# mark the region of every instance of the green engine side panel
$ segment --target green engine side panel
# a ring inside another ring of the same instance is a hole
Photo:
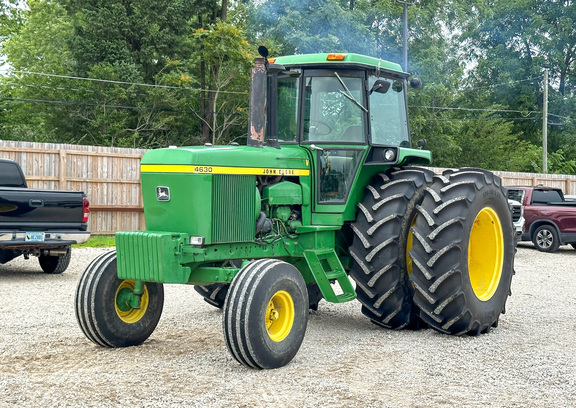
[[[297,176],[306,178],[310,176],[310,165],[307,152],[297,147],[284,149],[229,146],[218,147],[194,147],[159,149],[147,152],[141,163],[141,175],[146,227],[148,231],[169,231],[204,237],[205,244],[244,242],[253,241],[255,236],[255,224],[261,205],[256,187],[256,177],[261,176]],[[283,197],[279,199],[302,202],[302,193],[299,185],[291,183],[284,188]],[[285,194],[296,194],[290,197]]]

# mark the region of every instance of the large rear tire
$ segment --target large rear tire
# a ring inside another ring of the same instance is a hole
[[[116,251],[111,251],[95,258],[89,265],[82,275],[77,288],[75,303],[76,317],[81,329],[88,339],[97,344],[106,347],[124,347],[142,344],[150,336],[156,327],[162,313],[164,296],[163,285],[159,283],[145,283],[144,292],[141,297],[141,309],[135,309],[122,301],[134,288],[134,280],[122,280],[117,277],[116,256]]]
[[[433,182],[433,173],[427,169],[415,168],[404,168],[389,175],[382,174],[368,187],[365,198],[358,206],[360,210],[356,222],[351,226],[355,234],[350,253],[355,262],[350,273],[356,284],[357,299],[362,303],[362,312],[375,323],[391,329],[418,328],[420,324],[417,307],[415,308],[412,300],[414,289],[409,281],[412,265],[407,253],[411,249],[412,237],[410,230],[417,214],[416,207],[422,200],[425,188]]]
[[[234,278],[225,302],[223,320],[223,330],[228,349],[234,358],[243,365],[259,369],[268,369],[282,367],[291,361],[301,346],[306,330],[308,318],[308,296],[305,282],[299,271],[292,265],[282,261],[271,259],[259,259],[251,262],[242,268]]]
[[[436,177],[433,185],[426,189],[425,197],[418,209],[420,213],[413,228],[414,245],[410,254],[413,261],[413,270],[410,277],[416,289],[414,301],[421,310],[421,318],[434,328],[444,333],[476,335],[487,332],[493,327],[497,326],[500,315],[505,312],[505,304],[510,291],[515,250],[513,224],[505,193],[501,186],[500,178],[485,170],[465,168]]]

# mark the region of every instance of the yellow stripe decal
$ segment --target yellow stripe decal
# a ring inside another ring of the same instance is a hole
[[[286,176],[310,176],[310,170],[300,169],[270,168],[240,167],[206,166],[186,165],[149,165],[141,164],[141,173],[149,173],[153,172],[160,173],[182,173],[205,174],[226,174],[249,175],[256,175],[275,176],[279,175]]]

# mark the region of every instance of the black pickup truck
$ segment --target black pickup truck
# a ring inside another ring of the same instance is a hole
[[[87,226],[89,214],[89,202],[83,192],[34,189],[29,188],[21,168],[17,162],[6,159],[0,159],[0,264],[3,264],[21,255],[28,259],[30,255],[38,257],[40,266],[44,272],[53,274],[62,273],[67,269],[71,256],[71,244],[86,242],[90,235]]]

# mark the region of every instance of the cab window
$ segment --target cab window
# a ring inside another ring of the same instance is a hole
[[[299,98],[299,77],[279,77],[277,82],[278,90],[278,107],[277,111],[278,129],[278,140],[286,142],[295,142],[297,137],[298,102]]]
[[[370,93],[370,119],[372,144],[379,145],[410,147],[410,142],[408,131],[408,127],[405,98],[405,85],[404,81],[375,77],[370,77],[369,85]],[[385,81],[390,85],[380,88],[388,90],[384,92],[373,91],[376,81]]]
[[[365,116],[366,109],[363,105],[363,79],[359,77],[347,77],[334,72],[331,76],[313,76],[305,77],[305,99],[303,141],[336,143],[343,142],[363,143],[365,139]]]

